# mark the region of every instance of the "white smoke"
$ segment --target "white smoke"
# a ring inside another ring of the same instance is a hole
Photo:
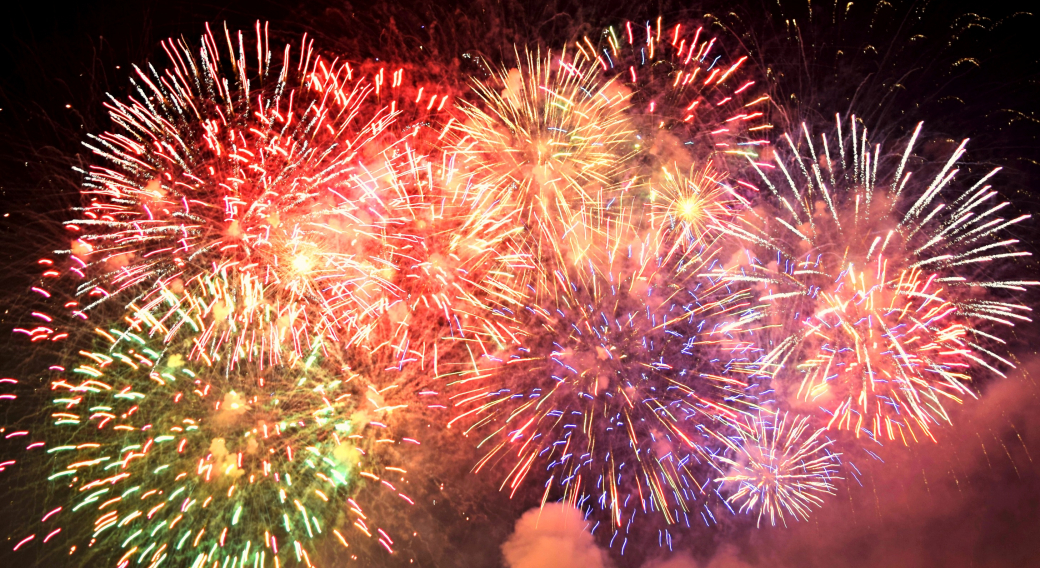
[[[612,566],[607,556],[596,544],[580,511],[572,507],[556,503],[552,503],[528,511],[519,519],[514,532],[502,547],[507,568],[608,568]]]

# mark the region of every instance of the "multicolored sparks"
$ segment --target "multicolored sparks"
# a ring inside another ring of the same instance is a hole
[[[258,566],[276,566],[293,557],[307,563],[312,539],[333,535],[346,546],[356,538],[384,539],[353,497],[359,485],[379,483],[408,503],[412,501],[397,485],[405,469],[386,465],[384,444],[400,445],[387,426],[391,413],[403,407],[388,403],[393,385],[378,385],[351,370],[350,360],[333,346],[315,343],[304,360],[269,366],[240,352],[236,364],[209,360],[206,335],[226,335],[235,323],[222,303],[224,287],[218,282],[204,282],[179,296],[167,290],[162,301],[145,308],[131,308],[123,326],[98,329],[94,348],[79,350],[80,360],[67,368],[55,368],[49,387],[53,395],[49,423],[33,434],[47,441],[38,448],[53,471],[48,479],[56,485],[46,498],[49,512],[38,530],[62,531],[60,541],[89,556],[120,554],[118,562],[157,566],[165,561],[194,567],[229,561]]]
[[[758,408],[743,379],[743,366],[751,360],[751,344],[742,338],[748,303],[746,292],[727,290],[724,283],[704,284],[681,274],[692,274],[715,262],[711,255],[687,257],[698,265],[660,265],[655,245],[614,261],[619,270],[604,275],[586,274],[581,286],[561,279],[551,295],[553,302],[527,304],[515,312],[500,312],[500,327],[512,332],[476,342],[471,350],[484,353],[468,365],[449,367],[442,362],[441,369],[456,391],[451,400],[461,413],[451,423],[462,422],[490,448],[476,469],[506,461],[505,485],[515,494],[527,478],[548,479],[543,500],[552,494],[583,508],[603,511],[615,535],[624,533],[640,513],[660,515],[668,525],[689,525],[712,491],[707,467],[717,442],[710,432],[727,420]]]
[[[321,564],[329,543],[394,551],[393,522],[359,504],[372,492],[410,507],[407,423],[459,428],[480,442],[479,474],[499,476],[511,496],[528,492],[580,508],[620,554],[641,525],[657,528],[660,542],[726,511],[782,523],[805,518],[837,489],[839,453],[861,442],[922,441],[951,419],[946,405],[977,396],[976,381],[1014,367],[1003,354],[1008,330],[1032,311],[1019,297],[1039,282],[1014,276],[1013,263],[1028,255],[1008,233],[1026,220],[988,184],[1000,168],[979,176],[961,161],[967,141],[938,163],[915,154],[921,123],[898,155],[883,154],[854,115],[832,135],[772,135],[764,74],[697,25],[662,26],[661,19],[641,25],[629,23],[554,49],[518,49],[514,68],[485,65],[466,99],[405,77],[405,68],[320,56],[308,41],[271,52],[266,27],[256,26],[255,53],[242,33],[204,34],[199,47],[167,40],[168,68],[135,69],[132,97],[107,104],[115,128],[88,141],[97,161],[85,176],[70,249],[43,260],[30,324],[15,329],[55,362],[38,382],[0,378],[0,404],[18,400],[32,409],[25,429],[3,428],[5,445],[29,452],[0,464],[49,481],[12,546],[47,556],[66,547],[79,564],[253,568]]]

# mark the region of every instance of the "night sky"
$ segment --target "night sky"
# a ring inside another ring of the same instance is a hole
[[[36,276],[35,259],[65,242],[61,225],[76,202],[79,178],[70,168],[92,160],[80,142],[109,126],[102,105],[105,93],[125,94],[130,65],[161,59],[158,41],[174,35],[196,40],[207,21],[250,30],[258,19],[271,22],[272,35],[288,41],[307,31],[319,50],[352,59],[408,59],[432,76],[458,77],[470,70],[464,53],[499,60],[517,43],[549,44],[626,20],[704,18],[721,24],[776,81],[772,98],[786,103],[773,122],[794,127],[803,120],[832,122],[834,113],[853,109],[876,127],[877,139],[905,134],[921,119],[930,124],[936,153],[967,136],[972,139],[967,160],[977,166],[1003,165],[1001,189],[1020,211],[1033,212],[1040,203],[1040,54],[1035,38],[1040,19],[1007,2],[812,2],[779,0],[736,2],[605,2],[409,1],[378,4],[316,1],[88,1],[61,6],[35,1],[4,7],[0,21],[0,296],[0,336],[6,337],[28,309],[27,289]],[[820,567],[1040,567],[1040,370],[1035,323],[1019,326],[1012,345],[1018,366],[1008,379],[979,384],[980,398],[952,411],[954,427],[941,430],[937,444],[873,449],[880,456],[847,455],[861,473],[838,482],[839,491],[807,521],[784,527],[755,529],[752,522],[728,521],[720,527],[697,529],[677,540],[674,553],[658,547],[656,537],[633,545],[633,552],[603,560],[592,541],[544,541],[574,551],[574,563],[657,568]],[[413,491],[426,499],[401,525],[415,528],[393,558],[370,560],[371,565],[487,568],[506,565],[501,549],[522,514],[540,501],[539,491],[509,499],[493,481],[467,472],[472,459],[462,440],[443,432],[444,442],[460,446],[442,455],[424,455],[426,474]],[[32,561],[9,550],[23,492],[1,472],[0,559],[7,563]],[[40,363],[22,340],[0,341],[0,373],[9,377],[32,372]],[[1017,236],[1035,255],[1038,235],[1035,221]],[[22,419],[31,408],[4,407],[7,422]],[[1035,278],[1036,261],[1020,265]],[[571,561],[561,552],[561,568]]]

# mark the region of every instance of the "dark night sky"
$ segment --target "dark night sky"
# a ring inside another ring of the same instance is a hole
[[[144,0],[103,2],[91,0],[62,5],[41,1],[5,6],[0,14],[0,264],[0,336],[4,336],[22,308],[36,257],[64,238],[58,225],[76,196],[71,166],[87,158],[79,146],[86,133],[103,131],[102,94],[124,92],[129,66],[157,57],[157,41],[172,35],[199,36],[203,23],[227,21],[230,28],[249,28],[261,18],[286,38],[307,30],[318,39],[315,45],[353,57],[375,56],[421,38],[445,52],[478,49],[493,55],[512,41],[543,37],[549,40],[625,19],[677,13],[682,3],[586,3],[559,0],[551,5],[498,2],[412,2],[385,4],[254,0],[197,2]],[[935,137],[973,138],[970,161],[1005,166],[1006,191],[1023,211],[1035,209],[1040,182],[1040,50],[1036,46],[1037,17],[1015,14],[1019,8],[1006,2],[935,3],[891,1],[895,8],[876,9],[874,2],[857,3],[840,30],[826,1],[806,24],[806,2],[709,2],[688,14],[714,13],[741,31],[745,43],[786,59],[775,63],[786,100],[797,100],[795,116],[810,117],[845,112],[853,97],[859,110],[899,134],[923,118],[934,124]],[[657,566],[899,567],[1040,567],[1040,392],[1034,326],[1024,326],[1016,339],[1020,369],[1006,380],[982,386],[983,398],[954,411],[955,428],[942,432],[939,444],[910,449],[891,447],[878,452],[886,463],[848,455],[862,471],[861,486],[850,479],[811,521],[785,529],[752,530],[739,524],[687,541],[688,555]],[[468,504],[415,521],[425,533],[416,543],[420,565],[490,567],[501,564],[499,548],[519,514],[537,500],[508,503],[500,496],[476,500],[461,486],[484,487],[478,481],[449,486],[467,475],[464,470],[437,478],[449,481],[444,502]],[[791,45],[778,37],[789,17],[801,18],[804,42],[820,57],[800,61]],[[20,373],[26,356],[21,342],[1,342],[0,373]],[[949,30],[971,11],[988,18],[955,34]],[[905,74],[904,87],[887,96],[885,88]],[[914,46],[887,59],[893,43]],[[18,507],[15,493],[1,502],[6,509]],[[656,541],[642,552],[647,559],[657,556]],[[385,32],[392,17],[396,33]],[[0,560],[10,548],[1,544]]]

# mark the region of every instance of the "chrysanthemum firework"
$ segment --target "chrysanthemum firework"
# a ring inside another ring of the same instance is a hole
[[[971,384],[981,374],[999,375],[1012,364],[998,354],[1004,332],[1017,321],[1028,321],[1029,308],[1014,300],[1014,294],[1038,283],[1019,279],[1013,273],[1013,259],[1030,254],[1017,250],[1007,230],[1030,217],[1024,214],[1007,220],[1001,213],[1009,206],[987,183],[1000,168],[975,178],[956,169],[968,140],[963,141],[948,159],[931,165],[913,156],[920,124],[901,153],[891,155],[869,144],[865,129],[853,118],[843,130],[839,116],[836,134],[813,139],[806,125],[796,140],[786,135],[773,163],[750,162],[754,184],[764,186],[765,202],[728,229],[747,249],[738,254],[751,262],[729,273],[728,281],[754,284],[770,330],[761,372],[775,375],[782,402],[800,401],[825,410],[827,426],[902,441],[931,435],[934,425],[948,420],[944,405],[973,395]],[[919,167],[928,173],[912,176],[907,167]]]
[[[692,518],[699,519],[710,488],[710,456],[718,440],[709,433],[721,420],[758,407],[748,394],[741,374],[750,346],[741,336],[742,317],[750,299],[740,289],[728,290],[724,282],[700,283],[683,276],[705,270],[715,262],[709,250],[679,268],[675,264],[659,267],[659,248],[649,240],[618,253],[610,273],[590,269],[584,279],[560,277],[547,302],[530,304],[503,316],[500,335],[468,343],[474,362],[460,364],[455,371],[442,364],[452,388],[451,397],[459,415],[452,421],[464,424],[488,451],[477,469],[504,467],[504,484],[514,493],[527,481],[545,486],[543,499],[564,499],[608,521],[615,536],[627,534],[635,518],[645,512],[668,525],[689,525]]]
[[[713,456],[720,475],[714,481],[720,484],[720,491],[728,493],[727,502],[738,505],[740,513],[755,513],[758,526],[766,516],[774,527],[778,518],[786,526],[786,515],[796,520],[807,519],[812,508],[821,506],[825,495],[833,494],[836,490],[832,483],[838,472],[838,456],[829,450],[834,441],[823,438],[823,429],[812,430],[810,418],[776,414],[764,411],[756,415],[744,415],[732,423],[734,434],[713,432],[721,442],[724,450]]]
[[[476,173],[508,211],[514,211],[513,222],[524,229],[523,250],[536,262],[547,267],[547,272],[580,264],[598,239],[611,212],[621,205],[620,197],[629,178],[630,158],[635,151],[633,132],[627,121],[628,93],[615,82],[603,78],[598,67],[574,57],[574,52],[525,52],[517,55],[516,68],[488,69],[489,78],[473,82],[478,102],[461,102],[462,119],[453,127],[451,148],[459,155],[458,165]]]
[[[399,387],[357,350],[346,352],[319,340],[301,347],[308,355],[285,364],[265,364],[260,343],[213,350],[212,344],[233,336],[239,313],[226,303],[226,289],[241,290],[225,273],[197,280],[181,293],[162,288],[157,300],[146,306],[132,306],[120,323],[95,327],[93,341],[74,330],[67,340],[82,348],[53,367],[45,389],[53,397],[46,411],[22,434],[30,454],[19,461],[36,468],[46,480],[23,534],[13,535],[17,549],[40,546],[41,559],[61,550],[80,558],[82,564],[203,566],[216,563],[263,566],[283,565],[291,559],[309,564],[320,539],[338,541],[347,548],[369,538],[392,551],[392,540],[353,498],[361,486],[374,484],[396,494],[404,507],[411,503],[402,486],[405,469],[395,466],[397,445],[413,441],[394,437],[392,415],[406,405],[392,402]]]
[[[676,167],[671,170],[663,167],[659,182],[651,182],[649,198],[650,225],[663,233],[662,243],[667,249],[666,259],[689,250],[695,250],[723,234],[722,226],[732,222],[747,203],[730,185],[723,180],[723,175],[715,170],[710,163],[700,169],[692,165],[687,173]]]
[[[103,162],[86,172],[81,218],[67,224],[77,237],[72,252],[97,268],[82,290],[134,298],[164,286],[179,287],[203,273],[229,269],[254,276],[274,295],[266,299],[276,311],[299,312],[301,302],[316,307],[307,318],[292,318],[312,335],[323,333],[321,327],[360,327],[373,309],[368,299],[378,295],[385,224],[393,215],[363,183],[346,183],[365,174],[368,162],[376,162],[399,141],[399,134],[389,128],[399,113],[396,89],[402,82],[401,70],[381,69],[367,77],[346,62],[323,60],[304,38],[298,50],[287,45],[281,53],[270,51],[266,30],[257,26],[255,45],[247,48],[244,34],[204,35],[198,50],[178,39],[162,44],[171,61],[165,71],[136,69],[133,94],[126,101],[113,99],[108,106],[115,129],[92,138],[88,145]]]

